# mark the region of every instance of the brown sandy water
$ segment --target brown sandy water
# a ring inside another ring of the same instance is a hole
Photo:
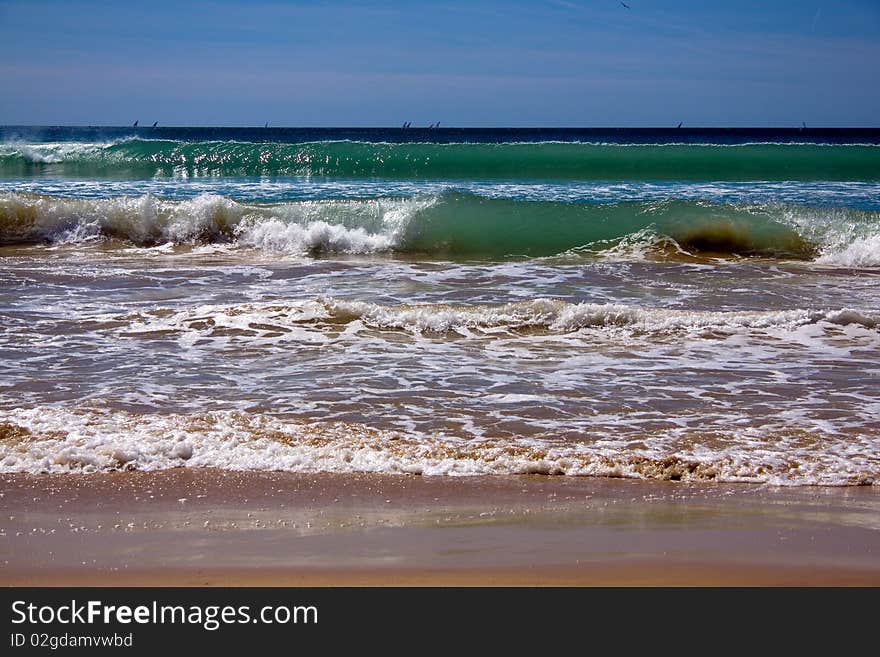
[[[233,473],[216,470],[178,469],[164,472],[81,475],[4,475],[0,581],[6,584],[317,585],[506,585],[880,585],[880,496],[875,488],[801,488],[533,476],[452,478],[347,474]]]

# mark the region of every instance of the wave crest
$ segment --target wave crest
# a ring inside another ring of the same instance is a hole
[[[731,145],[575,143],[571,142],[515,143],[380,143],[349,141],[330,141],[289,144],[224,141],[196,142],[131,138],[107,144],[8,144],[0,146],[0,172],[29,176],[34,167],[48,167],[64,175],[112,176],[120,171],[144,178],[159,176],[264,176],[279,175],[416,179],[483,179],[656,180],[880,180],[880,148],[868,145],[839,145],[758,143]]]

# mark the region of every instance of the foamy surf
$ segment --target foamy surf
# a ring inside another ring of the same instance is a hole
[[[777,426],[760,429],[698,432],[679,430],[660,431],[628,444],[606,436],[587,436],[577,443],[498,439],[467,440],[446,436],[407,435],[349,423],[304,423],[232,411],[188,415],[45,407],[0,411],[0,472],[53,473],[87,473],[126,470],[161,470],[184,467],[301,472],[374,473],[459,476],[532,474],[618,477],[669,480],[767,483],[777,485],[874,485],[880,473],[880,456],[876,449],[877,434],[855,434],[827,440],[814,440],[807,431]]]
[[[584,330],[625,331],[635,334],[662,334],[673,333],[717,334],[753,330],[793,330],[804,325],[823,324],[876,330],[880,319],[851,309],[818,310],[798,309],[775,311],[739,311],[721,312],[651,308],[618,304],[572,303],[551,299],[539,299],[502,305],[458,306],[444,304],[391,306],[358,301],[325,297],[288,303],[242,304],[225,306],[207,305],[184,310],[158,309],[132,315],[105,317],[123,324],[118,330],[129,335],[170,331],[258,338],[262,336],[281,337],[303,329],[324,332],[336,326],[336,333],[349,325],[386,329],[400,329],[418,333],[481,332],[534,332],[564,334]]]
[[[829,248],[815,260],[817,264],[855,268],[873,268],[880,267],[880,235],[872,235],[870,236],[856,239],[851,243],[840,246],[836,249]]]

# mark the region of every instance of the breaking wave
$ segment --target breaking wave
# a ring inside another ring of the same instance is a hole
[[[615,257],[678,257],[699,254],[718,256],[755,256],[816,261],[821,264],[860,267],[880,266],[880,213],[875,211],[768,204],[726,204],[691,201],[632,202],[597,204],[491,199],[456,191],[405,198],[300,201],[274,204],[249,204],[206,193],[189,200],[165,200],[152,196],[77,199],[22,193],[0,193],[0,244],[85,242],[100,239],[115,239],[138,245],[227,243],[233,246],[296,255],[389,253],[393,252],[480,258],[553,256],[558,254]]]

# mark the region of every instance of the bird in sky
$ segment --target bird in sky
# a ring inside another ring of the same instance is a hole
[[[627,9],[631,9],[631,7],[625,3],[621,1],[620,3],[623,7]]]

